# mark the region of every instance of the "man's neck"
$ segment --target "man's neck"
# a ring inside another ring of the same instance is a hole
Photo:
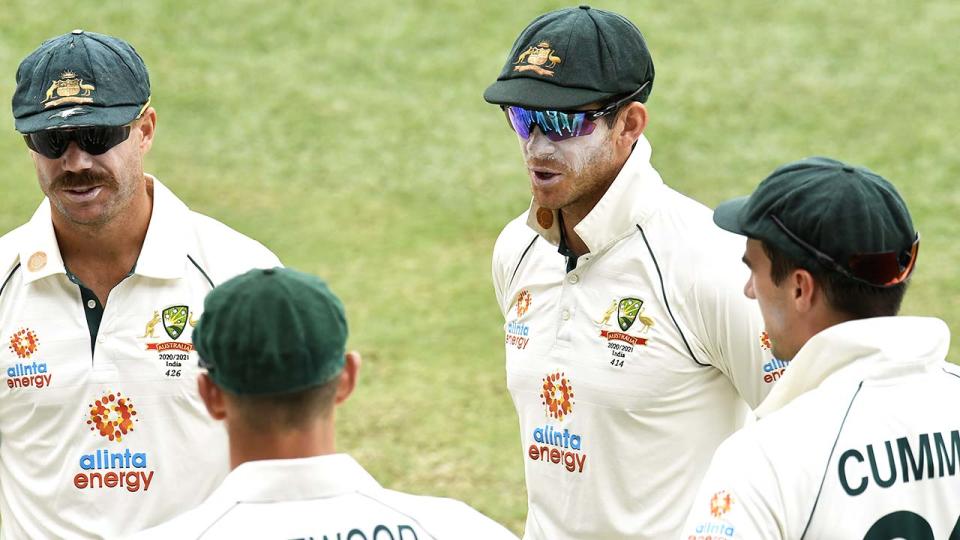
[[[151,217],[153,203],[152,188],[142,195],[135,197],[128,207],[108,223],[95,226],[80,225],[69,222],[54,208],[52,214],[53,225],[59,247],[65,266],[96,294],[104,306],[111,290],[127,276],[136,263],[143,245]]]
[[[567,247],[577,256],[581,256],[589,252],[589,248],[575,231],[575,227],[593,210],[612,185],[619,172],[619,168],[605,183],[604,187],[588,197],[583,198],[571,204],[560,209],[560,222]]]
[[[328,421],[323,420],[313,425],[296,430],[277,430],[266,433],[246,426],[228,425],[230,445],[230,458],[231,470],[246,462],[273,459],[295,459],[327,455],[335,453],[335,434],[332,419]]]

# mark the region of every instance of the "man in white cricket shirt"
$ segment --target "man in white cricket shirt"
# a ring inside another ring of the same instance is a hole
[[[359,353],[345,351],[347,324],[341,301],[316,277],[289,269],[252,270],[215,289],[206,299],[204,314],[193,335],[202,363],[209,371],[199,376],[200,393],[211,416],[225,423],[229,436],[231,473],[209,499],[196,509],[136,537],[143,539],[322,538],[352,540],[517,540],[508,530],[457,500],[408,495],[381,487],[351,456],[335,453],[334,409],[348,398],[355,386],[360,365]]]
[[[889,182],[867,169],[826,158],[809,158],[782,166],[765,179],[752,195],[720,204],[713,216],[718,226],[748,237],[743,260],[752,272],[744,294],[759,301],[775,356],[792,361],[789,368],[756,412],[761,419],[730,437],[720,446],[698,493],[681,537],[688,540],[779,539],[954,540],[960,537],[960,368],[945,361],[950,337],[945,322],[933,318],[896,316],[917,258],[919,239],[904,201]]]
[[[30,150],[44,199],[29,222],[0,238],[0,359],[5,379],[0,385],[0,536],[7,538],[69,538],[114,537],[160,522],[199,503],[226,474],[226,432],[206,415],[196,389],[197,360],[191,333],[201,312],[203,298],[214,286],[253,267],[276,267],[278,259],[260,244],[207,217],[194,213],[157,179],[143,172],[143,158],[154,142],[157,114],[150,104],[150,82],[143,60],[127,42],[109,36],[77,30],[45,42],[19,65],[13,103],[14,122]]]
[[[618,14],[583,6],[548,13],[534,20],[518,37],[497,81],[483,94],[488,102],[500,105],[520,144],[534,196],[529,210],[506,226],[493,249],[493,282],[504,318],[507,383],[519,416],[528,499],[525,539],[660,539],[676,536],[716,445],[742,425],[748,405],[757,405],[784,369],[763,347],[761,318],[756,304],[739,292],[747,273],[734,259],[740,248],[738,238],[714,226],[707,208],[666,186],[650,162],[651,146],[643,134],[649,116],[645,104],[655,79],[652,58],[638,28]]]

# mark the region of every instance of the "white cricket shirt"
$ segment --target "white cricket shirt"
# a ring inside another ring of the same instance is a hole
[[[761,419],[731,437],[720,446],[698,493],[681,537],[688,540],[779,539],[892,539],[929,540],[960,537],[960,368],[945,361],[950,339],[948,327],[939,319],[914,317],[886,317],[852,321],[830,327],[811,338],[797,354],[786,373],[756,412]]]
[[[757,405],[783,370],[762,347],[762,324],[757,304],[741,293],[748,276],[740,261],[745,241],[714,226],[709,209],[665,186],[649,162],[651,148],[642,137],[615,181],[595,207],[574,229],[590,249],[568,273],[564,256],[558,253],[560,234],[556,213],[532,205],[528,213],[508,224],[495,244],[492,279],[504,318],[507,383],[519,417],[529,505],[525,538],[551,540],[574,539],[660,539],[676,535],[714,448],[743,423],[748,404]]]
[[[192,212],[155,178],[149,177],[153,190],[153,212],[143,246],[133,272],[110,292],[106,307],[68,277],[54,233],[49,202],[45,199],[29,222],[0,238],[0,367],[5,380],[0,381],[0,536],[11,539],[113,537],[156,524],[200,503],[227,473],[227,441],[222,425],[210,419],[197,392],[197,354],[192,350],[191,331],[202,311],[202,301],[213,286],[252,267],[276,267],[280,261],[262,245],[209,218]],[[91,328],[99,321],[95,341],[91,343]]]
[[[168,522],[135,536],[136,540],[269,538],[284,539],[375,540],[517,540],[514,534],[462,502],[450,499],[412,495],[385,489],[351,457],[344,453],[307,458],[253,461],[244,463],[232,471],[217,490],[200,506]]]

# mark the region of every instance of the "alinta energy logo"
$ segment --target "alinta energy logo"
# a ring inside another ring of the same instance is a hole
[[[531,293],[525,289],[518,294],[516,302],[516,308],[517,320],[509,321],[507,327],[505,339],[505,343],[520,350],[525,349],[529,342],[529,335],[530,331],[528,325],[519,322],[520,318],[527,313],[533,301]]]
[[[52,379],[52,373],[48,372],[47,363],[34,360],[30,363],[18,362],[8,366],[6,371],[7,377],[7,385],[9,389],[32,388],[42,389],[49,386]],[[9,340],[9,350],[20,360],[30,360],[38,354],[40,340],[35,332],[28,328],[22,328],[12,334]]]
[[[533,441],[528,448],[528,456],[530,460],[556,464],[563,464],[567,471],[583,473],[587,453],[581,452],[583,444],[581,435],[569,431],[569,429],[553,425],[549,423],[536,427],[532,434]],[[564,372],[554,372],[543,378],[539,396],[544,407],[548,418],[561,421],[573,412],[574,394],[572,383]]]
[[[734,504],[734,500],[731,494],[724,489],[713,494],[709,503],[709,507],[710,515],[717,520],[708,520],[697,525],[691,533],[687,536],[687,540],[732,540],[735,535],[735,528],[732,524],[725,520],[720,519],[731,510]]]
[[[99,489],[122,488],[132,493],[149,490],[155,471],[148,469],[148,454],[125,448],[121,450],[114,447],[96,449],[93,453],[82,454],[79,459],[80,470],[73,478],[73,484],[78,489]],[[108,391],[97,397],[88,407],[85,422],[96,435],[108,441],[119,443],[132,433],[139,420],[137,412],[131,399],[119,392]]]

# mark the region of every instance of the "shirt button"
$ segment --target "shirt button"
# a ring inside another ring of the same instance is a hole
[[[571,274],[568,278],[569,283],[574,284],[575,284],[579,281],[579,277],[575,274]]]
[[[561,314],[562,319],[565,321],[570,319],[570,312],[566,309],[564,309]]]
[[[93,309],[95,308],[97,304],[95,300],[91,299],[87,301],[87,307],[91,309]]]

